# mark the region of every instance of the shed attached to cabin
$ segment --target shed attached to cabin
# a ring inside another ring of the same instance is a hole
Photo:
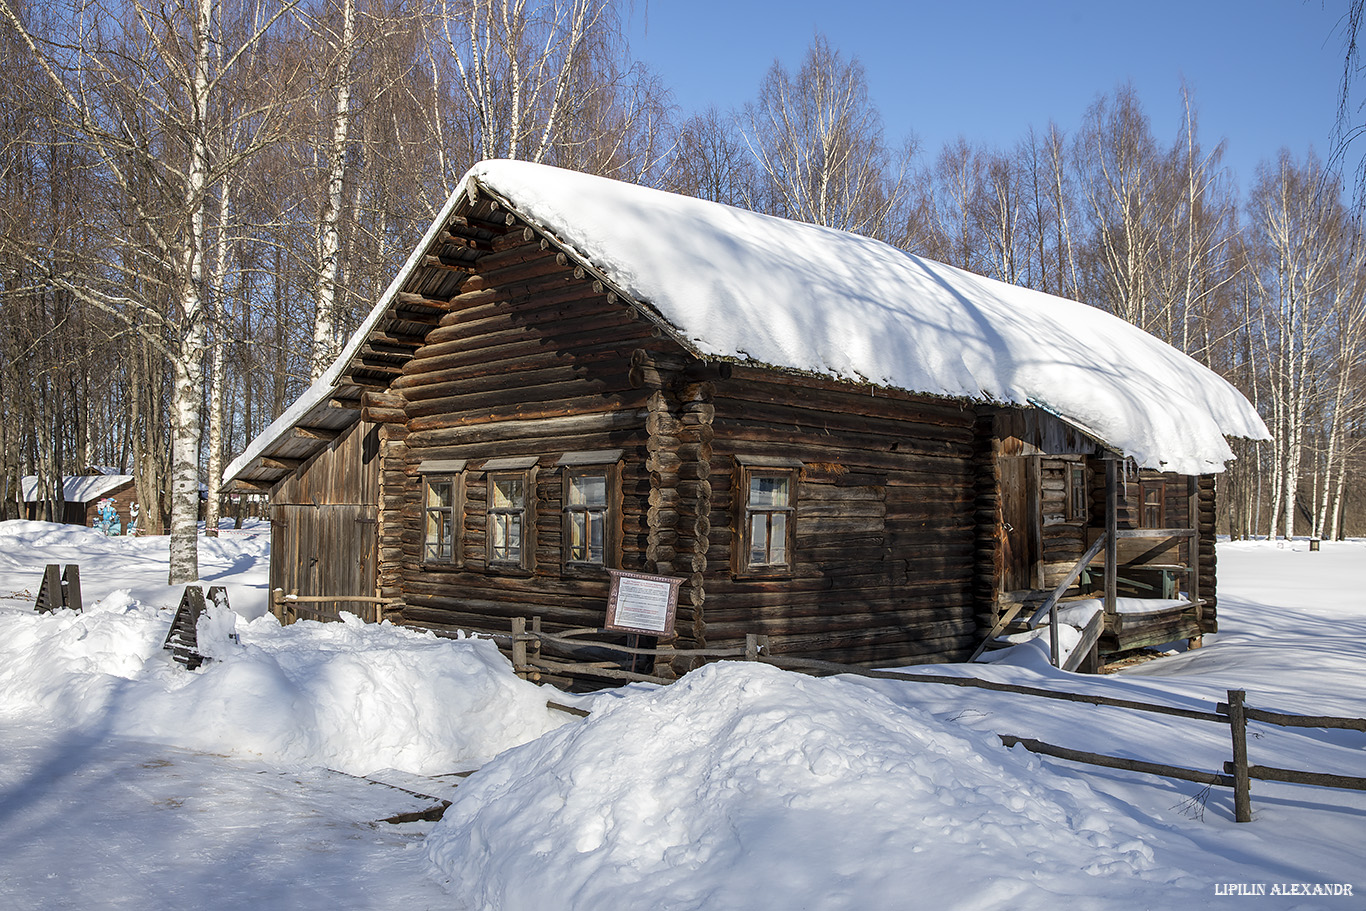
[[[375,598],[375,616],[422,627],[506,632],[511,618],[539,616],[546,630],[602,626],[610,568],[681,577],[678,647],[743,645],[746,633],[768,634],[771,651],[870,666],[964,660],[1025,606],[1099,593],[1110,649],[1153,635],[1194,638],[1215,628],[1212,477],[1231,457],[1225,436],[1264,438],[1267,431],[1248,402],[1221,378],[1158,340],[1091,307],[988,280],[857,236],[536,164],[494,161],[474,167],[333,367],[227,469],[230,485],[272,493],[272,586],[306,596]],[[1175,606],[1142,622],[1123,617],[1123,596],[1168,595]]]

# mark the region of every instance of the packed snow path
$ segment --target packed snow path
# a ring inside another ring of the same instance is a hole
[[[432,803],[391,788],[320,769],[285,771],[263,764],[88,733],[42,731],[0,723],[0,907],[10,909],[124,909],[140,911],[222,908],[299,909],[354,908],[436,908],[443,904],[443,889],[430,875],[423,845],[424,824],[391,825],[379,821],[399,813],[423,810]]]

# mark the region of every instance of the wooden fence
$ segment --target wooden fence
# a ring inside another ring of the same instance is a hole
[[[271,611],[282,624],[289,624],[301,619],[324,621],[336,621],[343,605],[355,604],[362,605],[357,615],[368,622],[380,622],[384,606],[390,603],[390,599],[367,596],[303,596],[277,588],[272,590],[270,602]],[[332,605],[331,610],[325,605]]]
[[[1366,732],[1366,719],[1325,716],[1302,716],[1253,708],[1245,705],[1245,690],[1228,690],[1226,703],[1218,703],[1212,712],[1103,696],[1064,692],[966,677],[875,670],[817,660],[774,655],[768,652],[768,636],[749,635],[745,649],[676,649],[666,646],[651,648],[592,640],[591,648],[633,659],[632,670],[620,666],[624,661],[587,661],[545,656],[545,645],[574,648],[584,646],[589,635],[611,635],[610,630],[578,629],[555,634],[541,633],[539,619],[513,618],[509,635],[487,635],[510,653],[515,672],[528,679],[539,680],[541,675],[580,675],[609,680],[671,683],[673,678],[658,670],[677,658],[736,659],[762,662],[782,669],[817,675],[849,674],[862,677],[982,689],[1046,699],[1074,702],[1229,725],[1232,759],[1224,763],[1222,774],[1070,749],[1027,738],[999,735],[1007,747],[1019,745],[1032,752],[1081,763],[1233,788],[1236,822],[1251,822],[1250,779],[1255,779],[1366,791],[1366,778],[1254,765],[1248,761],[1247,726],[1249,721],[1286,727],[1341,729]],[[633,669],[637,657],[653,663],[651,674]]]

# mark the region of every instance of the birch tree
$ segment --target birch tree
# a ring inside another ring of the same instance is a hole
[[[1157,146],[1133,85],[1122,86],[1113,98],[1101,97],[1087,112],[1083,127],[1077,135],[1074,154],[1080,176],[1079,181],[1097,266],[1087,299],[1147,331],[1153,328],[1153,291],[1149,264],[1159,255],[1163,240],[1160,227],[1165,220],[1162,170]]]
[[[157,5],[134,0],[113,7],[99,0],[78,0],[58,21],[67,33],[50,36],[32,31],[9,0],[0,0],[0,16],[27,49],[60,107],[59,129],[88,152],[116,198],[117,224],[105,250],[127,252],[123,260],[105,255],[96,268],[82,267],[51,276],[50,281],[82,301],[124,320],[170,364],[171,488],[170,583],[178,584],[198,578],[197,535],[206,328],[204,284],[205,206],[211,186],[271,138],[272,96],[258,91],[258,105],[240,116],[254,121],[250,142],[218,159],[211,156],[212,107],[235,63],[290,9],[289,3],[234,20],[235,36],[223,27],[225,9],[215,0],[191,0]],[[123,280],[141,272],[152,279],[135,298],[127,293],[142,284]],[[215,68],[214,46],[220,41],[229,49]]]
[[[636,180],[656,163],[628,150],[640,134],[654,135],[660,126],[660,89],[642,66],[629,64],[619,3],[612,0],[437,0],[432,30],[445,55],[428,61],[434,84],[449,83],[459,116],[442,126],[447,143],[461,148],[449,163],[453,174],[477,160],[493,158],[519,159],[578,168]]]
[[[761,85],[757,101],[744,108],[744,135],[765,183],[770,214],[885,239],[894,239],[902,227],[900,216],[906,200],[909,162],[913,143],[898,152],[885,144],[880,114],[869,99],[865,72],[858,59],[846,60],[822,35],[817,36],[795,75],[775,61]]]
[[[335,359],[340,347],[335,310],[340,251],[341,247],[339,223],[343,213],[343,196],[346,177],[351,114],[352,70],[356,53],[356,10],[354,0],[340,0],[335,23],[327,25],[323,32],[325,45],[332,51],[335,61],[331,69],[335,79],[330,140],[324,149],[326,184],[316,236],[317,275],[314,298],[315,314],[313,324],[310,379],[316,381]]]
[[[1337,298],[1345,292],[1343,255],[1348,250],[1345,215],[1335,185],[1328,193],[1321,190],[1322,166],[1312,157],[1300,164],[1284,151],[1273,165],[1259,168],[1249,206],[1253,244],[1260,256],[1252,267],[1263,301],[1256,330],[1270,386],[1273,445],[1272,505],[1268,533],[1293,537],[1310,419],[1314,407],[1319,369]]]

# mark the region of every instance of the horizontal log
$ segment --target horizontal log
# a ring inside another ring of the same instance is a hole
[[[642,328],[619,312],[609,312],[598,315],[567,314],[563,320],[530,324],[523,321],[509,321],[508,325],[475,333],[471,332],[438,344],[428,344],[414,353],[405,370],[406,375],[419,375],[470,363],[470,354],[477,353],[492,357],[497,354],[507,357],[510,352],[532,354],[539,350],[549,349],[559,352],[562,360],[568,361],[578,354],[575,340],[590,345],[611,337],[621,338],[621,344],[628,344],[639,337]],[[622,372],[622,381],[627,382],[627,371]]]
[[[572,435],[637,428],[643,421],[644,413],[634,410],[621,410],[527,419],[502,420],[480,425],[460,426],[412,433],[408,442],[413,449],[500,441],[533,440],[549,436]]]
[[[566,364],[563,358],[553,352],[544,352],[532,358],[523,357],[485,362],[445,373],[419,374],[404,377],[401,386],[396,380],[395,389],[401,389],[406,401],[416,407],[415,414],[421,414],[429,401],[444,401],[450,397],[522,386],[534,386],[574,380],[589,382],[588,377],[608,374],[623,378],[622,360],[614,345],[603,345],[589,351],[579,353],[572,364]]]
[[[462,286],[462,291],[473,291],[496,287],[507,288],[514,287],[534,279],[552,275],[563,276],[566,281],[571,280],[572,271],[556,261],[555,256],[544,254],[498,268],[486,269],[482,266]]]
[[[637,404],[624,383],[615,388],[606,384],[596,385],[578,379],[532,387],[512,387],[439,399],[430,399],[414,404],[407,409],[410,431],[417,432],[444,427],[468,426],[514,416],[551,416],[579,412],[596,412],[611,408]]]
[[[508,340],[474,349],[439,355],[425,356],[425,349],[420,349],[412,360],[407,362],[403,378],[395,381],[396,387],[404,389],[422,384],[420,377],[427,377],[429,382],[440,382],[452,380],[451,372],[490,361],[504,359],[529,358],[549,353],[562,357],[592,345],[608,345],[623,347],[639,342],[644,331],[637,323],[620,323],[609,335],[600,327],[581,331],[556,333],[552,338],[531,336],[524,332],[511,334]]]
[[[776,423],[793,423],[816,429],[819,433],[845,434],[882,441],[887,445],[906,440],[970,447],[974,440],[970,414],[952,419],[920,413],[911,403],[853,395],[825,395],[798,385],[793,387],[772,386],[768,388],[730,384],[717,394],[715,401],[717,413]]]
[[[830,378],[796,373],[780,372],[761,367],[734,363],[730,372],[736,388],[745,388],[757,391],[765,390],[770,399],[779,401],[790,400],[791,390],[801,387],[807,393],[820,391],[858,398],[894,402],[899,413],[906,406],[913,406],[920,419],[928,422],[936,420],[946,423],[975,422],[976,416],[973,403],[965,401],[943,399],[886,387],[877,387]]]
[[[1351,776],[1295,770],[1257,765],[1249,765],[1248,770],[1249,777],[1261,780],[1284,782],[1339,789],[1366,790],[1366,777]],[[1232,775],[1234,771],[1234,763],[1225,761],[1224,766],[1225,772]]]
[[[400,408],[387,408],[370,406],[362,408],[362,419],[376,423],[385,424],[389,423],[396,424],[403,424],[408,418],[406,411]]]
[[[844,439],[800,434],[788,428],[727,420],[718,417],[715,427],[717,438],[725,440],[727,451],[733,453],[801,458],[809,459],[812,453],[819,452],[822,461],[837,462],[849,467],[869,471],[900,472],[929,475],[940,478],[940,483],[961,485],[965,491],[975,489],[975,468],[967,451],[957,455],[944,455],[915,452],[863,449],[847,445]]]
[[[1057,746],[1033,739],[1016,737],[1009,735],[998,735],[1006,747],[1019,745],[1031,752],[1084,764],[1137,772],[1199,783],[1233,787],[1232,776],[1188,769],[1140,760],[1116,757]]]
[[[851,620],[840,617],[814,618],[810,617],[794,618],[757,616],[735,621],[718,621],[707,611],[707,631],[709,641],[718,642],[744,638],[746,634],[752,633],[785,638],[791,646],[798,642],[827,643],[832,648],[882,641],[903,641],[912,639],[970,635],[976,631],[976,621],[967,616],[908,617],[904,622],[896,622],[900,616],[894,613],[855,614]]]

